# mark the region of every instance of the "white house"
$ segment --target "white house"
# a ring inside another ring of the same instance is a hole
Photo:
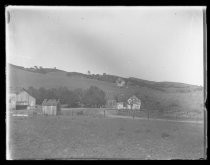
[[[117,109],[124,109],[124,105],[123,107],[124,103],[122,102],[118,102],[117,105]]]
[[[141,104],[141,100],[134,95],[128,99],[127,102],[128,102],[127,107],[129,109],[139,109],[140,111]]]

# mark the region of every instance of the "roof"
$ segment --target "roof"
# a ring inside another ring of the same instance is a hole
[[[10,93],[14,94],[18,94],[23,91],[27,91],[25,89],[20,87],[17,87],[13,88],[15,87],[10,87],[9,92]]]
[[[49,106],[56,106],[61,102],[59,100],[53,99],[47,99],[49,100],[45,99],[44,100],[42,104],[42,105]]]
[[[132,96],[128,99],[128,102],[133,101],[133,103],[137,103],[142,101],[137,97],[134,95]]]
[[[139,100],[141,100],[139,98],[134,95],[130,97],[130,99]]]

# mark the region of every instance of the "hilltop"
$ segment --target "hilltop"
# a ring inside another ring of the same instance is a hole
[[[86,89],[92,86],[96,86],[105,91],[108,99],[113,99],[114,96],[122,94],[127,96],[135,94],[142,100],[142,104],[145,109],[164,111],[201,111],[203,108],[203,87],[187,84],[172,82],[159,82],[149,81],[131,77],[130,78],[126,78],[118,76],[105,74],[102,75],[98,74],[94,74],[90,75],[76,72],[69,72],[57,69],[58,68],[26,68],[19,66],[9,64],[9,73],[10,87],[23,87],[27,89],[31,86],[38,88],[43,87],[47,89],[51,88],[66,87],[71,90],[79,88]],[[119,77],[124,80],[126,84],[122,87],[118,87],[116,84],[116,81]]]

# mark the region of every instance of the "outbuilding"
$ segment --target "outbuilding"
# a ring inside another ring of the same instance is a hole
[[[117,109],[124,109],[124,103],[122,102],[117,102]]]
[[[43,103],[42,104],[42,114],[47,115],[57,115],[61,114],[60,101],[55,99],[48,99],[50,100],[44,99]]]
[[[9,100],[10,108],[13,109],[19,110],[20,109],[29,109],[31,107],[35,107],[36,103],[36,99],[32,96],[30,95],[26,89],[22,88],[11,88],[9,92]]]
[[[120,99],[119,103],[118,101],[117,104],[117,109],[129,109],[136,110],[140,110],[141,104],[141,100],[137,97],[134,95],[126,99]]]

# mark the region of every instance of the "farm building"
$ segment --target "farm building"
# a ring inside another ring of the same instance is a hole
[[[128,99],[127,102],[128,102],[127,107],[129,109],[140,109],[141,104],[141,100],[134,95]]]
[[[42,104],[42,113],[45,115],[59,115],[61,113],[60,102],[59,100],[52,99],[46,100],[48,99],[45,99]]]
[[[117,109],[124,109],[124,103],[122,102],[118,102],[117,105]]]
[[[9,98],[9,105],[10,109],[16,109],[16,94],[14,93],[10,93]]]
[[[140,99],[138,98],[134,95],[130,97],[127,99],[127,102],[117,102],[117,109],[140,109],[141,103]]]
[[[121,78],[118,78],[116,81],[116,83],[118,87],[123,87],[125,85],[125,81]]]
[[[31,107],[34,107],[36,104],[36,99],[32,96],[23,88],[12,88],[14,89],[10,89],[9,98],[9,104],[11,109],[17,109],[15,110],[23,109],[27,109]]]

